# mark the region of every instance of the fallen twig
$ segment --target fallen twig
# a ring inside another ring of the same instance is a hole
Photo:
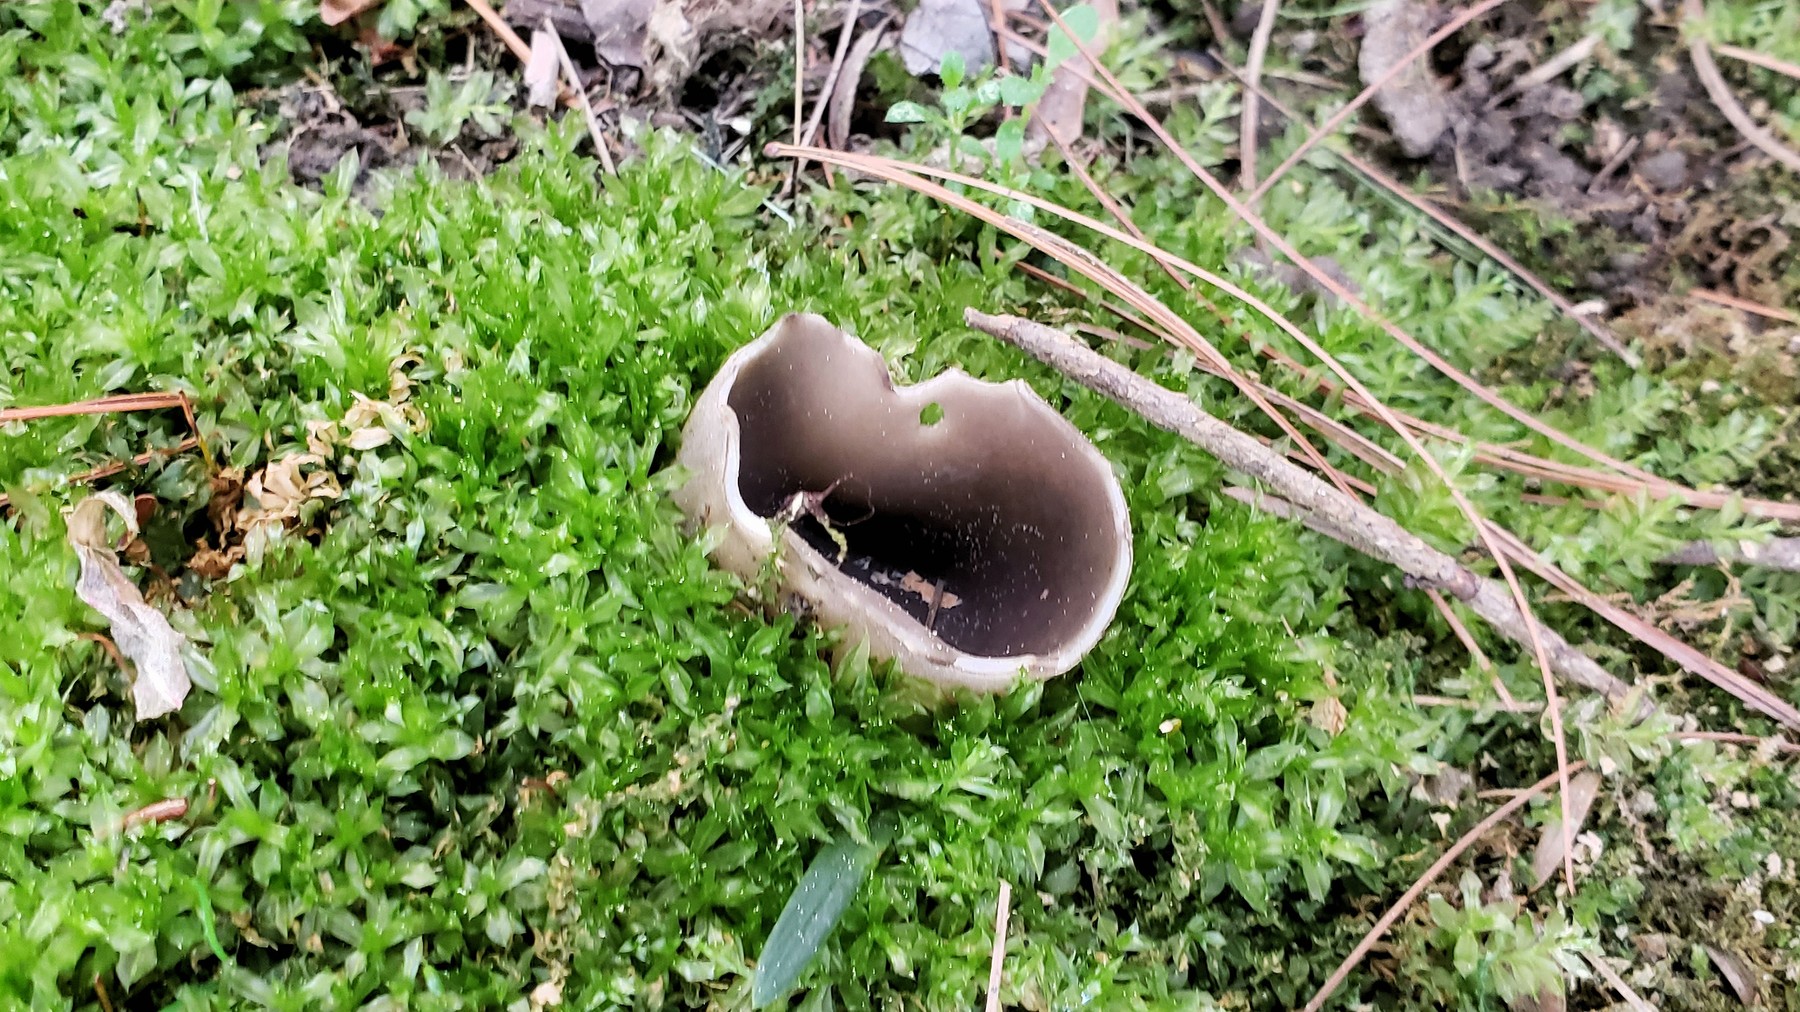
[[[1240,188],[1250,195],[1245,202],[1254,208],[1256,203],[1257,181],[1256,174],[1259,90],[1258,85],[1279,6],[1279,0],[1263,0],[1263,5],[1250,43],[1245,70],[1245,88],[1241,105],[1240,154]]]
[[[464,0],[473,9],[521,63],[528,63],[530,58],[530,47],[496,11],[486,0]]]
[[[202,437],[191,399],[185,392],[167,393],[151,392],[108,396],[78,402],[0,409],[0,424],[54,417],[180,408],[192,434],[192,446],[183,443],[184,448],[198,447],[209,468],[215,467],[209,448]],[[0,506],[6,502],[5,496],[0,496]]]
[[[1001,880],[997,902],[994,935],[990,961],[990,971],[985,1008],[987,1012],[999,1012],[1001,1005],[1000,991],[1002,983],[1010,907],[1011,887],[1009,881]]]
[[[1800,315],[1787,310],[1780,309],[1708,289],[1697,288],[1690,290],[1689,294],[1700,300],[1776,320],[1793,324],[1800,324]]]
[[[131,466],[146,466],[159,457],[173,456],[195,449],[201,445],[197,437],[190,437],[173,447],[163,450],[153,450],[138,455],[127,462],[117,462],[101,466],[71,476],[63,480],[71,484],[81,484],[118,474]],[[0,509],[11,505],[7,495],[0,494]]]
[[[1776,753],[1800,755],[1800,745],[1778,737],[1766,738],[1748,734],[1729,732],[1674,732],[1670,736],[1680,741],[1701,742],[1714,742],[1756,748],[1767,748]]]
[[[808,120],[799,142],[803,146],[812,144],[846,62],[862,6],[862,0],[851,0],[849,11],[844,20],[831,66],[821,88],[811,116]],[[794,164],[796,173],[804,171],[805,159],[797,159]]]
[[[1531,624],[1503,585],[1481,577],[1386,517],[1262,446],[1259,442],[1206,412],[1191,401],[1086,348],[1056,330],[1017,317],[991,316],[970,308],[964,317],[972,327],[1012,344],[1079,383],[1126,406],[1156,426],[1183,436],[1227,465],[1274,488],[1318,530],[1404,572],[1417,583],[1447,591],[1515,642],[1529,643]],[[1551,630],[1539,629],[1550,669],[1571,683],[1596,691],[1615,701],[1624,699],[1630,688]]]
[[[1713,58],[1711,46],[1694,23],[1704,18],[1704,10],[1700,0],[1684,0],[1683,12],[1689,23],[1689,55],[1697,76],[1718,110],[1749,143],[1791,170],[1800,172],[1800,153],[1784,144],[1770,131],[1755,121],[1743,107],[1726,83]]]
[[[162,823],[183,817],[188,813],[189,803],[185,798],[170,798],[151,803],[126,814],[122,819],[119,827],[121,831],[128,831],[140,825]]]
[[[0,409],[0,424],[56,417],[179,408],[186,408],[188,403],[184,395],[177,393],[138,393],[132,394],[116,395],[69,403]]]
[[[1800,538],[1771,538],[1763,542],[1744,541],[1722,545],[1704,541],[1691,542],[1663,557],[1661,561],[1666,564],[1692,566],[1709,566],[1721,564],[1743,564],[1778,570],[1800,572]]]
[[[1796,64],[1752,50],[1728,44],[1715,44],[1711,47],[1715,53],[1796,79],[1800,79],[1800,64]]]
[[[463,0],[466,4],[476,12],[522,65],[529,65],[531,48],[486,0]],[[576,107],[577,99],[568,86],[558,84],[559,98],[570,108]],[[582,94],[581,102],[585,102],[585,91],[578,82],[572,90]],[[561,50],[561,35],[553,30]]]
[[[1435,862],[1413,884],[1383,915],[1346,957],[1304,1007],[1302,1012],[1317,1012],[1379,940],[1436,879],[1465,851],[1489,831],[1559,780],[1565,784],[1569,776],[1585,766],[1585,762],[1578,760],[1562,767],[1516,795],[1466,832]]]
[[[931,175],[1033,206],[1142,251],[1238,298],[1309,348],[1317,343],[1255,296],[1184,259],[1109,226],[1037,196],[952,171],[868,155],[814,148],[804,152],[813,158],[905,186],[973,216],[1031,244],[1127,300],[1174,331],[1192,332],[1189,324],[1088,251],[1064,239],[953,192],[922,177]],[[1778,720],[1800,722],[1800,711],[1710,660],[1676,638],[1609,605],[1515,539],[1507,557],[1528,559],[1538,572],[1564,589],[1579,588],[1584,605],[1689,671],[1699,674]],[[1617,491],[1641,491],[1655,498],[1678,497],[1689,504],[1717,509],[1733,503],[1752,515],[1800,520],[1800,505],[1748,499],[1722,493],[1703,493],[1647,475],[1645,480],[1630,480],[1535,457],[1500,445],[1482,443],[1476,457],[1486,463],[1498,461],[1525,474]],[[1403,437],[1410,431],[1466,443],[1462,433],[1410,417],[1404,429],[1392,409],[1385,409],[1350,376],[1349,387],[1341,395],[1354,407],[1374,415]],[[791,157],[801,152],[786,145],[769,145],[770,157]],[[1482,519],[1477,529],[1491,538],[1508,533]],[[1187,339],[1207,344],[1195,331]],[[1560,711],[1553,716],[1553,726],[1560,723]],[[1289,367],[1304,371],[1296,362]]]
[[[1534,551],[1516,535],[1491,521],[1484,520],[1492,543],[1499,543],[1511,558],[1635,639],[1659,652],[1682,668],[1706,680],[1787,727],[1800,729],[1800,710],[1761,684],[1728,667],[1627,610],[1595,593]]]
[[[1592,33],[1578,40],[1553,57],[1519,77],[1489,101],[1488,108],[1493,109],[1512,96],[1547,83],[1591,56],[1602,40],[1600,33]]]
[[[544,19],[544,28],[551,36],[568,90],[574,93],[576,103],[582,112],[598,158],[604,171],[609,175],[616,175],[616,169],[604,137],[603,132],[586,90],[583,86],[578,73],[550,18],[547,14]]]

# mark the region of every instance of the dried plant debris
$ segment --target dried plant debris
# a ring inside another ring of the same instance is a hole
[[[138,532],[136,510],[121,495],[111,491],[93,494],[76,505],[67,519],[68,540],[80,563],[76,594],[107,619],[112,639],[121,653],[133,663],[132,688],[137,720],[149,720],[179,710],[192,685],[181,652],[185,640],[159,611],[147,603],[139,590],[123,572],[105,526],[108,509],[119,515],[132,535]]]
[[[653,93],[666,98],[675,95],[707,58],[738,46],[768,45],[791,29],[792,5],[779,0],[581,0],[580,11],[592,35],[595,55],[609,67],[634,71]]]

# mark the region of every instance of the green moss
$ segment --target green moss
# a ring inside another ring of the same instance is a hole
[[[270,127],[238,107],[232,85],[294,38],[299,6],[231,4],[218,21],[268,33],[206,48],[196,13],[171,6],[113,38],[86,9],[60,3],[0,12],[0,403],[41,404],[146,388],[189,392],[218,459],[249,474],[309,451],[309,428],[407,388],[388,443],[307,465],[340,486],[210,584],[184,565],[215,489],[198,454],[173,454],[112,480],[157,498],[161,575],[141,570],[193,643],[198,688],[175,718],[133,726],[120,673],[93,642],[57,511],[84,494],[67,476],[186,436],[176,411],[46,420],[0,429],[0,484],[15,501],[0,530],[0,994],[38,1008],[89,1002],[95,975],[130,1007],[480,1007],[514,1005],[549,984],[569,1007],[742,1005],[752,959],[813,855],[882,816],[900,828],[803,986],[849,1007],[968,1008],[983,985],[998,881],[1016,887],[1007,995],[1028,1007],[1261,1007],[1301,1003],[1440,837],[1406,787],[1440,755],[1473,765],[1498,728],[1411,708],[1408,695],[1461,672],[1446,633],[1394,576],[1225,499],[1214,460],[960,325],[963,306],[1060,312],[980,227],[885,190],[815,192],[836,227],[787,229],[757,216],[762,193],[701,165],[676,137],[641,136],[647,154],[598,186],[575,118],[546,131],[520,120],[518,160],[479,182],[451,182],[427,166],[378,178],[366,207],[347,163],[315,193],[260,158]],[[1022,376],[1093,438],[1119,471],[1133,512],[1138,558],[1120,621],[1076,675],[993,698],[940,699],[864,660],[831,667],[829,635],[803,622],[749,618],[668,502],[673,451],[692,399],[725,355],[788,311],[818,311],[864,337],[913,380],[955,365],[989,378]],[[1361,209],[1329,182],[1268,204],[1316,252],[1340,255],[1406,324],[1482,363],[1527,343],[1544,314],[1486,269],[1450,269],[1409,222]],[[1343,313],[1312,306],[1322,336],[1398,403],[1512,438]],[[1165,164],[1142,159],[1129,180],[1145,223],[1202,263],[1224,263],[1242,237]],[[1252,427],[1250,411],[1180,358],[1123,351],[1144,371]],[[1498,775],[1536,777],[1546,750],[1521,727]],[[119,831],[123,814],[165,797],[191,801],[185,818]],[[1593,537],[1617,516],[1558,511],[1556,537]],[[1441,492],[1396,482],[1409,516],[1442,518]],[[1655,397],[1619,439],[1641,450],[1664,410]],[[1619,425],[1597,409],[1569,409],[1584,433]],[[1074,185],[1044,170],[1035,180],[1075,203]],[[1524,695],[1534,675],[1510,663],[1507,678]],[[1641,520],[1665,535],[1683,518]]]

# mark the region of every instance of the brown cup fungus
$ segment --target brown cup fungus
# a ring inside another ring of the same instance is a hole
[[[952,370],[914,386],[896,387],[880,354],[818,316],[794,314],[730,356],[699,400],[686,426],[679,458],[689,476],[675,498],[692,522],[720,530],[713,560],[755,587],[772,575],[785,602],[801,602],[823,625],[845,629],[844,644],[866,643],[873,658],[891,658],[905,672],[945,685],[997,692],[1022,675],[1041,680],[1068,671],[1098,641],[1115,613],[1130,574],[1130,526],[1122,491],[1105,458],[1021,380],[996,385]]]

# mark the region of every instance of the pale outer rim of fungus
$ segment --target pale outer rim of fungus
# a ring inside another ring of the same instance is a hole
[[[1071,669],[1096,645],[1112,623],[1130,577],[1132,554],[1131,526],[1124,495],[1108,461],[1085,436],[1020,379],[993,384],[953,368],[915,385],[895,385],[880,352],[815,314],[787,314],[759,338],[733,352],[709,384],[689,415],[678,460],[688,474],[674,497],[685,513],[704,528],[723,528],[709,553],[717,564],[749,580],[771,553],[772,525],[743,501],[738,475],[741,458],[739,420],[728,399],[741,371],[777,343],[792,326],[824,327],[838,335],[849,358],[878,364],[889,395],[915,414],[927,405],[974,397],[1015,396],[1067,441],[1069,463],[1091,468],[1106,497],[1116,541],[1113,563],[1087,622],[1064,637],[1064,646],[1052,652],[995,657],[970,654],[950,646],[877,590],[842,571],[792,529],[785,530],[779,566],[781,587],[807,601],[822,626],[845,628],[844,648],[866,643],[872,656],[893,659],[903,671],[943,686],[993,692],[1007,690],[1020,675],[1042,681]],[[726,515],[722,523],[715,515],[721,505]]]

